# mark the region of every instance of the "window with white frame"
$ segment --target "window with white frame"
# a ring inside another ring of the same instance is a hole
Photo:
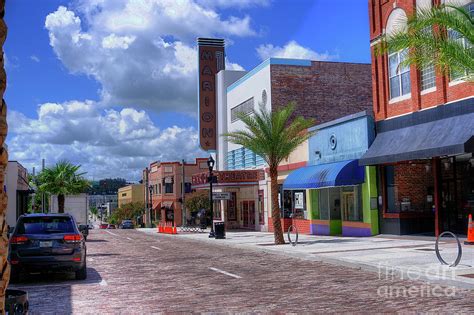
[[[410,73],[410,66],[401,64],[408,58],[408,51],[409,50],[405,49],[400,51],[390,53],[388,57],[389,63],[389,76],[390,94],[390,98],[393,99],[405,95],[409,94],[411,92]]]
[[[237,113],[243,113],[247,115],[253,114],[254,110],[254,99],[253,97],[243,102],[231,109],[231,122],[234,122],[238,120]]]
[[[464,37],[459,33],[455,31],[450,29],[449,31],[448,29],[448,37],[453,40],[460,44],[463,47],[467,49],[469,48],[474,50],[472,42],[471,44],[468,39]],[[451,71],[450,73],[450,77],[451,81],[461,80],[467,76],[468,74],[468,70],[466,69],[462,71]],[[470,13],[471,17],[474,17],[474,3],[472,3],[466,6],[466,10]]]
[[[433,64],[430,65],[425,67],[420,71],[421,81],[421,91],[426,90],[435,87],[436,84],[435,79],[435,68]]]

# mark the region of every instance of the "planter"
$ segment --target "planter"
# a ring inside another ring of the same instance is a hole
[[[13,315],[18,315],[27,314],[29,306],[28,299],[28,295],[26,291],[18,290],[7,289],[6,292],[5,303],[6,301],[6,314]]]

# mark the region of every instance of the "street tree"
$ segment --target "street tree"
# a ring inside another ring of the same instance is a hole
[[[0,190],[0,314],[6,313],[5,306],[5,292],[9,282],[10,272],[10,267],[7,259],[8,255],[8,240],[7,233],[8,227],[6,223],[6,217],[7,205],[8,203],[6,190],[3,189],[6,176],[5,172],[8,161],[8,153],[5,144],[5,140],[7,136],[8,129],[7,120],[7,106],[3,96],[6,89],[7,82],[5,68],[5,60],[2,52],[1,56],[0,69],[0,98],[2,101],[0,107],[0,187],[3,187]],[[0,49],[3,53],[3,45],[7,36],[7,27],[4,20],[5,12],[5,1],[0,1]]]
[[[57,195],[58,203],[58,213],[64,213],[65,196],[82,193],[88,189],[90,185],[88,181],[82,177],[86,173],[79,173],[80,165],[74,165],[67,161],[63,160],[56,163],[53,167],[49,167],[40,172],[38,176],[39,187],[39,191],[48,193],[52,195]]]
[[[428,9],[419,9],[409,16],[406,22],[406,26],[399,29],[392,34],[384,35],[380,43],[376,47],[375,52],[378,56],[393,51],[407,50],[408,56],[399,66],[415,65],[420,70],[434,65],[442,74],[464,78],[470,81],[474,81],[474,51],[473,47],[474,39],[474,18],[464,7],[440,4]],[[398,21],[402,24],[406,21]]]
[[[252,151],[264,159],[268,166],[271,180],[271,194],[272,216],[275,244],[284,244],[283,232],[280,217],[280,209],[278,199],[278,167],[281,162],[288,158],[291,153],[300,145],[306,141],[315,132],[308,132],[308,128],[314,125],[314,120],[298,116],[292,119],[295,109],[295,103],[291,103],[286,106],[273,112],[263,109],[251,115],[247,115],[243,113],[238,113],[237,116],[244,124],[246,128],[242,130],[224,134],[223,135],[228,141],[242,146]]]

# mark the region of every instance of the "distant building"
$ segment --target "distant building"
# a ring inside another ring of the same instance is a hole
[[[5,186],[4,189],[6,190],[8,198],[7,215],[7,223],[10,227],[14,227],[19,216],[27,212],[28,202],[28,196],[31,192],[28,182],[28,173],[26,168],[16,161],[8,161],[6,172]]]
[[[144,203],[144,185],[142,184],[132,184],[127,186],[123,187],[118,190],[118,207],[120,207],[125,204],[133,202],[140,202]]]
[[[156,220],[160,214],[162,220],[164,219],[177,225],[180,225],[182,221],[182,191],[184,182],[184,190],[186,194],[191,192],[191,187],[192,175],[197,173],[208,172],[207,158],[197,158],[194,163],[188,163],[174,162],[154,162],[150,164],[149,171],[149,186],[147,192],[149,195],[151,192],[152,208],[152,221]],[[187,212],[186,216],[190,218],[190,213]]]
[[[88,197],[89,203],[89,208],[93,208],[93,207],[97,208],[101,205],[107,203],[113,203],[117,204],[118,202],[118,195],[116,194],[110,195],[112,194],[96,195],[90,195],[89,193]]]

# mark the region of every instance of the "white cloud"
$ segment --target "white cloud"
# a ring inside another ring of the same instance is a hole
[[[40,61],[39,57],[38,57],[35,55],[31,55],[30,58],[32,61],[39,63]]]
[[[74,163],[81,164],[83,170],[88,172],[87,177],[101,178],[109,176],[118,176],[137,181],[140,177],[140,170],[154,160],[171,161],[185,159],[190,161],[194,158],[205,155],[198,147],[198,135],[194,128],[184,128],[173,126],[162,130],[153,123],[145,111],[131,108],[126,108],[119,110],[99,110],[97,104],[91,101],[72,101],[64,103],[46,103],[39,106],[37,118],[32,119],[16,111],[11,111],[8,116],[10,132],[7,142],[11,159],[20,160],[28,169],[37,166],[41,158],[45,158],[48,164],[52,164],[61,159],[67,159]]]
[[[192,0],[151,0],[147,1],[127,0],[81,0],[71,7],[77,11],[61,6],[46,17],[45,26],[49,33],[50,44],[58,57],[71,73],[84,74],[94,78],[101,84],[101,104],[107,106],[129,106],[156,111],[177,111],[193,113],[196,109],[197,61],[195,42],[197,36],[252,36],[257,33],[252,29],[249,16],[223,18],[214,8],[202,5]],[[227,63],[233,68],[240,69],[238,64]]]
[[[204,6],[214,8],[218,7],[227,8],[233,7],[240,8],[244,8],[260,6],[267,6],[270,4],[270,0],[197,0],[198,3]]]
[[[275,46],[271,44],[261,45],[257,48],[257,53],[262,60],[272,57],[304,59],[323,61],[338,59],[338,55],[333,55],[327,52],[321,53],[316,52],[313,50],[300,45],[295,41],[291,41],[282,47],[280,46]]]

